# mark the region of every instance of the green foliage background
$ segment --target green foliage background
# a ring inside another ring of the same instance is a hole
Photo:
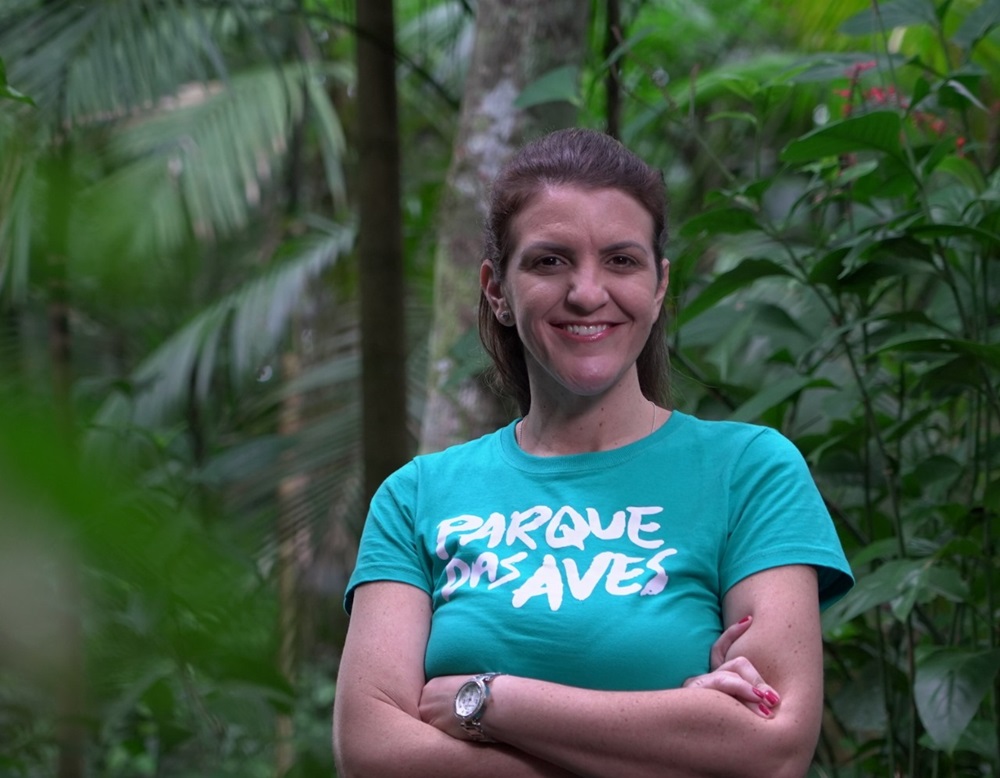
[[[239,2],[13,2],[0,13],[0,233],[0,776],[51,776],[73,742],[91,775],[242,776],[332,774],[328,728],[342,618],[338,601],[360,520],[357,339],[351,186],[352,85],[350,7],[334,0],[267,7]],[[695,3],[623,2],[623,31],[611,55],[601,52],[605,3],[595,3],[594,53],[582,72],[555,72],[524,92],[522,104],[573,99],[584,125],[604,125],[606,74],[616,68],[623,93],[622,140],[664,170],[674,195],[671,279],[675,404],[702,416],[766,422],[792,438],[810,461],[860,581],[854,592],[824,615],[827,656],[826,720],[814,775],[984,776],[1000,774],[1000,616],[997,543],[1000,490],[999,94],[1000,2],[945,1]],[[436,208],[471,39],[472,7],[462,2],[400,2],[399,32],[411,358],[411,415],[419,427]],[[62,311],[72,331],[72,350],[65,365],[47,323]],[[480,355],[461,354],[473,371]]]

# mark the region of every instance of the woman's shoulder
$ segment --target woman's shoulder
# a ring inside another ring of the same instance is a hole
[[[685,437],[708,444],[722,445],[740,448],[750,445],[782,448],[793,445],[780,431],[768,426],[741,421],[718,419],[706,419],[675,410],[673,416],[679,430]]]

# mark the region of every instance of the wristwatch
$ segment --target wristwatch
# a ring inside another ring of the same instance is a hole
[[[455,716],[460,720],[460,725],[473,741],[484,743],[496,743],[483,731],[481,720],[490,698],[489,684],[501,673],[491,672],[474,676],[460,687],[455,697],[454,704]]]

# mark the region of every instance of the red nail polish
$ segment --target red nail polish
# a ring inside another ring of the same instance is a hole
[[[772,711],[768,707],[763,704],[759,704],[758,709],[764,716],[768,718],[772,715]]]
[[[768,691],[763,694],[765,700],[772,706],[777,705],[779,701],[779,699],[777,695],[770,691]]]
[[[742,624],[749,622],[751,620],[751,616],[748,615],[743,618],[737,623]]]
[[[766,698],[765,692],[753,686],[752,690],[755,695],[762,699]]]

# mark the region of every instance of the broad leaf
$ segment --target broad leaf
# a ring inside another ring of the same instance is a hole
[[[841,27],[841,32],[850,35],[864,36],[885,34],[895,28],[928,25],[937,26],[938,20],[934,4],[929,0],[892,0],[889,2],[877,4],[877,10],[868,9],[857,14],[846,21]]]
[[[526,86],[515,101],[515,108],[524,109],[549,102],[568,102],[574,105],[580,105],[578,90],[579,75],[578,70],[575,66],[565,66],[550,71]]]
[[[749,101],[753,99],[761,87],[756,80],[735,74],[721,77],[720,83],[725,89]]]
[[[880,566],[870,573],[860,578],[853,589],[841,600],[824,613],[824,629],[832,629],[878,606],[893,603],[892,612],[897,618],[904,619],[916,601],[924,595],[928,579],[928,570],[933,564],[933,558],[892,560]]]
[[[714,113],[707,117],[707,121],[712,122],[728,120],[747,122],[753,126],[757,126],[758,120],[754,114],[748,112],[734,111],[721,111],[723,112]]]
[[[849,78],[859,66],[880,61],[872,52],[846,52],[833,54],[829,53],[807,57],[798,62],[798,71],[789,79],[796,83],[821,83],[825,84],[840,79]]]
[[[968,103],[985,112],[990,111],[972,91],[978,85],[980,78],[978,74],[955,74],[955,76],[947,79],[938,86],[937,95],[941,105],[962,111]],[[962,81],[970,81],[969,86]]]
[[[19,92],[8,84],[6,74],[6,69],[3,60],[0,58],[0,98],[5,98],[29,104],[34,104],[31,98]]]
[[[946,239],[962,236],[974,238],[984,244],[992,243],[996,246],[1000,246],[1000,235],[994,232],[963,224],[936,223],[925,225],[915,225],[909,229],[912,234],[923,237]]]
[[[807,376],[793,376],[768,385],[739,407],[731,414],[730,419],[740,421],[752,421],[757,420],[768,411],[809,388],[819,388],[834,389],[836,385],[825,379],[811,378]]]
[[[966,50],[972,50],[977,43],[988,35],[990,31],[1000,24],[1000,0],[984,0],[981,5],[971,11],[966,17],[952,38],[952,42]]]
[[[749,287],[761,278],[777,276],[789,276],[788,272],[775,262],[765,259],[752,258],[743,260],[737,267],[716,277],[696,298],[685,304],[677,320],[678,326],[684,325],[711,308],[722,299],[739,290]]]
[[[950,155],[945,157],[934,167],[934,172],[952,177],[958,183],[972,192],[980,194],[985,190],[987,185],[982,172],[969,158]]]
[[[707,211],[690,218],[682,227],[680,231],[681,236],[692,237],[702,233],[713,234],[738,234],[750,231],[759,230],[760,226],[755,215],[744,208],[730,206]]]
[[[978,710],[987,692],[992,688],[994,679],[1000,669],[1000,650],[972,651],[962,648],[943,648],[918,658],[914,683],[914,695],[917,709],[926,731],[939,749],[951,752]]]
[[[784,162],[798,164],[815,161],[827,157],[850,153],[869,151],[886,153],[894,157],[903,157],[900,143],[901,119],[897,113],[889,111],[877,111],[826,125],[788,144],[779,156]]]
[[[869,357],[874,358],[881,354],[895,352],[918,354],[933,356],[948,356],[967,355],[979,360],[994,369],[1000,368],[1000,346],[955,338],[930,338],[920,335],[906,335],[893,339],[870,353]]]

